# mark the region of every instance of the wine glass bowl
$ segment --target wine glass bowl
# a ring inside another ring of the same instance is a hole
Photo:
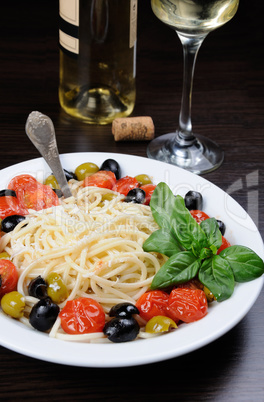
[[[191,113],[191,104],[194,70],[197,56],[199,49],[205,38],[211,31],[223,25],[233,18],[237,10],[239,4],[239,0],[151,0],[152,9],[155,15],[164,23],[175,30],[183,46],[184,68],[182,95],[178,129],[174,132],[160,136],[151,141],[147,149],[147,153],[148,157],[173,164],[198,174],[209,172],[219,167],[223,161],[224,157],[224,153],[215,142],[202,136],[194,134],[192,130]]]

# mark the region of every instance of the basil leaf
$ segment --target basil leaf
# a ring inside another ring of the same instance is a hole
[[[210,245],[211,250],[216,254],[217,251],[220,247],[222,243],[222,235],[219,229],[218,223],[217,222],[215,218],[210,218],[201,222],[200,225],[206,236]]]
[[[199,258],[201,261],[208,258],[212,257],[215,253],[210,249],[212,248],[203,248],[200,252]]]
[[[176,254],[169,258],[156,274],[153,279],[151,286],[151,289],[164,288],[177,284],[183,283],[188,281],[196,276],[199,269],[201,265],[201,263],[191,252],[187,251],[183,251]]]
[[[192,216],[189,211],[185,206],[184,200],[181,196],[177,195],[175,198],[175,206],[173,218],[173,222],[175,222],[172,227],[174,232],[173,233],[177,239],[187,250],[191,251],[198,257],[202,248],[210,247],[205,234],[200,226]]]
[[[164,183],[160,182],[156,187],[151,197],[150,205],[153,217],[157,224],[162,228],[167,229],[169,232],[171,228],[171,220],[175,206],[175,199],[173,194],[169,187]]]
[[[235,245],[229,247],[225,249],[219,254],[221,258],[228,262],[233,272],[236,282],[245,282],[253,280],[261,276],[264,272],[264,263],[262,259],[252,250],[244,246]]]
[[[199,271],[198,277],[201,282],[212,292],[215,297],[219,302],[227,299],[233,294],[235,284],[234,277],[232,270],[228,262],[222,258],[218,255],[216,255],[211,258],[203,261],[202,265]]]
[[[162,229],[159,229],[151,234],[148,239],[144,242],[143,246],[143,250],[147,252],[158,252],[170,257],[175,254],[183,250],[183,249],[180,244],[178,244],[174,237],[168,232]]]
[[[168,186],[164,183],[159,183],[152,194],[150,205],[153,217],[158,225],[165,230],[170,232],[175,239],[187,250],[191,251],[198,257],[201,249],[210,247],[205,234],[200,226],[191,215],[189,211],[185,206],[184,199],[178,195],[175,197]]]

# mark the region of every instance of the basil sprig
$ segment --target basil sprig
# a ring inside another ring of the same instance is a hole
[[[244,246],[230,246],[217,255],[217,251],[222,243],[222,235],[219,229],[217,221],[212,217],[198,224],[185,206],[184,200],[179,194],[175,197],[169,187],[164,183],[159,183],[152,195],[150,205],[153,217],[160,229],[152,233],[143,245],[143,249],[148,252],[158,252],[170,257],[152,279],[151,289],[161,289],[186,282],[198,276],[200,282],[210,290],[218,301],[226,300],[231,296],[234,290],[235,282],[246,282],[260,277],[264,272],[264,264],[262,259],[252,250]]]

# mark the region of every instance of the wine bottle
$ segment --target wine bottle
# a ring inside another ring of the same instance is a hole
[[[135,105],[136,47],[137,19],[137,10],[138,4],[137,0],[60,0],[59,36],[60,58],[59,100],[62,108],[69,115],[92,124],[106,124],[112,122],[117,117],[122,117],[130,115]]]

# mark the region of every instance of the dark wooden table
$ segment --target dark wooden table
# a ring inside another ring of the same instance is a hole
[[[264,401],[264,297],[262,292],[256,303],[246,317],[228,333],[208,346],[184,356],[167,361],[138,367],[101,369],[70,367],[36,360],[0,347],[0,399],[4,401],[50,400],[59,401],[91,400],[130,401]],[[205,176],[225,191],[239,179],[242,187],[232,192],[232,196],[252,215],[262,235],[264,234],[264,179],[263,175],[264,123],[264,80],[263,23],[262,2],[244,0],[232,22],[209,35],[199,53],[194,85],[193,106],[193,125],[197,132],[216,140],[225,151],[225,163],[216,171]],[[111,126],[90,126],[67,119],[60,109],[57,96],[58,78],[58,4],[54,0],[21,2],[16,0],[1,4],[0,77],[0,127],[1,149],[0,168],[40,156],[24,134],[24,124],[29,113],[33,110],[39,110],[51,117],[56,127],[58,147],[61,153],[87,151],[108,151],[146,156],[146,142],[115,143],[111,131]],[[156,136],[176,129],[181,95],[182,71],[182,53],[181,46],[174,32],[158,21],[151,12],[149,0],[139,0],[137,83],[137,102],[133,115],[152,115],[156,128]],[[247,180],[253,172],[257,181]]]

